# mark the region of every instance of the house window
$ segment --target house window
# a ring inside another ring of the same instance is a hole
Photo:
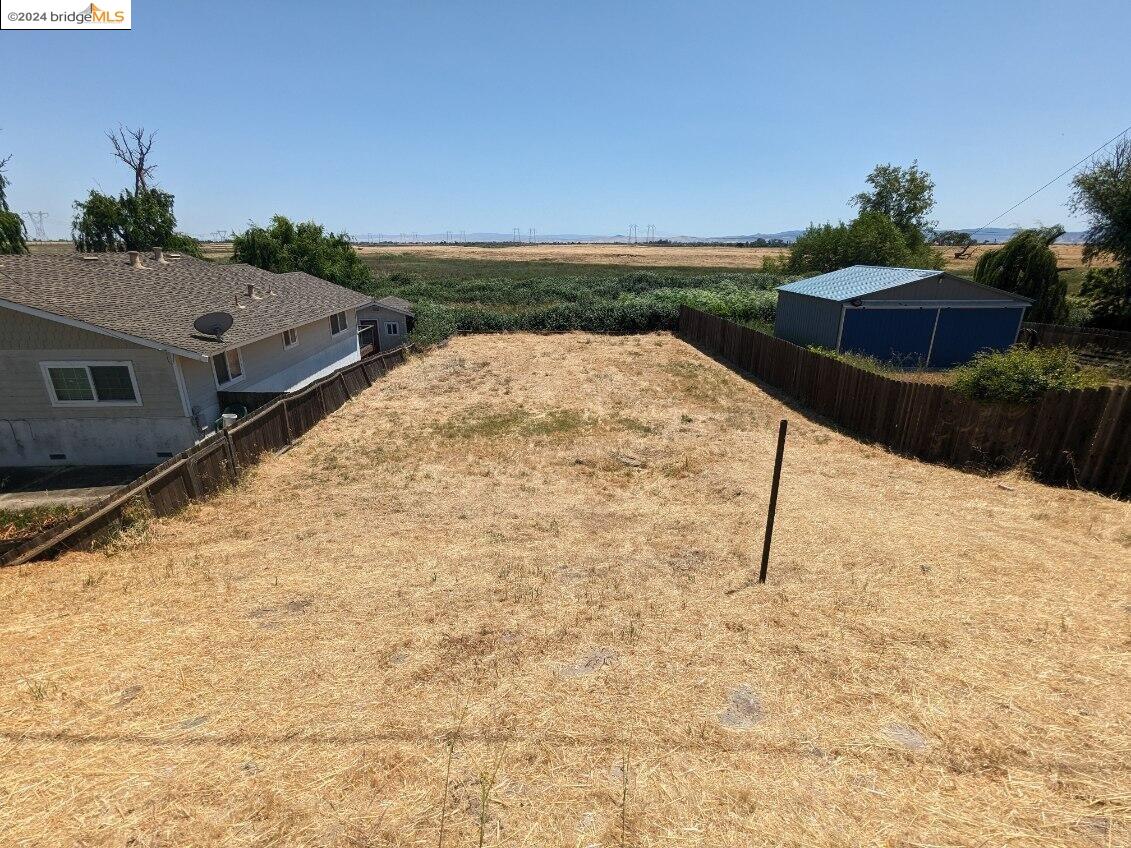
[[[213,356],[212,359],[217,386],[220,387],[237,381],[243,377],[242,362],[238,347]]]
[[[336,335],[348,329],[348,319],[345,311],[330,315],[330,327],[332,335]]]
[[[297,331],[292,328],[284,331],[282,335],[284,349],[292,347],[298,343],[297,335]]]
[[[47,362],[41,363],[52,405],[140,405],[140,397],[131,362],[95,362]]]
[[[385,322],[385,331],[388,336],[400,336],[400,327],[399,322],[393,321],[391,322]]]

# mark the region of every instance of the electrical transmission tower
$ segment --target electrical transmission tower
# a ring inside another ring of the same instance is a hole
[[[226,241],[228,236],[228,230],[217,230],[210,233],[213,238],[213,241],[220,242]]]
[[[528,233],[529,243],[535,243],[536,239],[536,230],[534,227],[530,227]]]
[[[634,224],[630,224],[628,230],[628,235],[627,239],[628,243],[634,243],[638,241],[638,225]]]
[[[520,228],[514,227],[512,230],[512,239],[515,244],[519,243],[521,239],[520,234]]]
[[[650,242],[654,242],[656,239],[656,226],[652,224],[648,224],[646,232],[646,241]]]
[[[32,225],[36,240],[46,240],[44,221],[50,215],[44,211],[29,211],[24,215]]]

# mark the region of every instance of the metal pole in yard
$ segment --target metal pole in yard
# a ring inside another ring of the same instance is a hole
[[[781,473],[788,422],[786,419],[782,419],[779,428],[776,454],[764,541],[759,579],[759,583],[765,583],[767,579],[769,560]]]

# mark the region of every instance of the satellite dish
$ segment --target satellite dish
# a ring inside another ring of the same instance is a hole
[[[212,336],[218,339],[233,326],[234,318],[229,312],[212,312],[200,316],[193,322],[193,326],[196,331],[204,335]]]

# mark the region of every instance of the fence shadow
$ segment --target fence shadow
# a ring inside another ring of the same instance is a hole
[[[1131,387],[1123,386],[1048,393],[1031,406],[980,402],[966,398],[944,385],[899,380],[869,372],[724,319],[681,306],[677,334],[708,355],[774,389],[776,397],[805,416],[819,415],[842,431],[905,456],[960,468],[996,469],[1025,463],[1034,477],[1048,483],[1073,485],[1119,497],[1131,496]]]

